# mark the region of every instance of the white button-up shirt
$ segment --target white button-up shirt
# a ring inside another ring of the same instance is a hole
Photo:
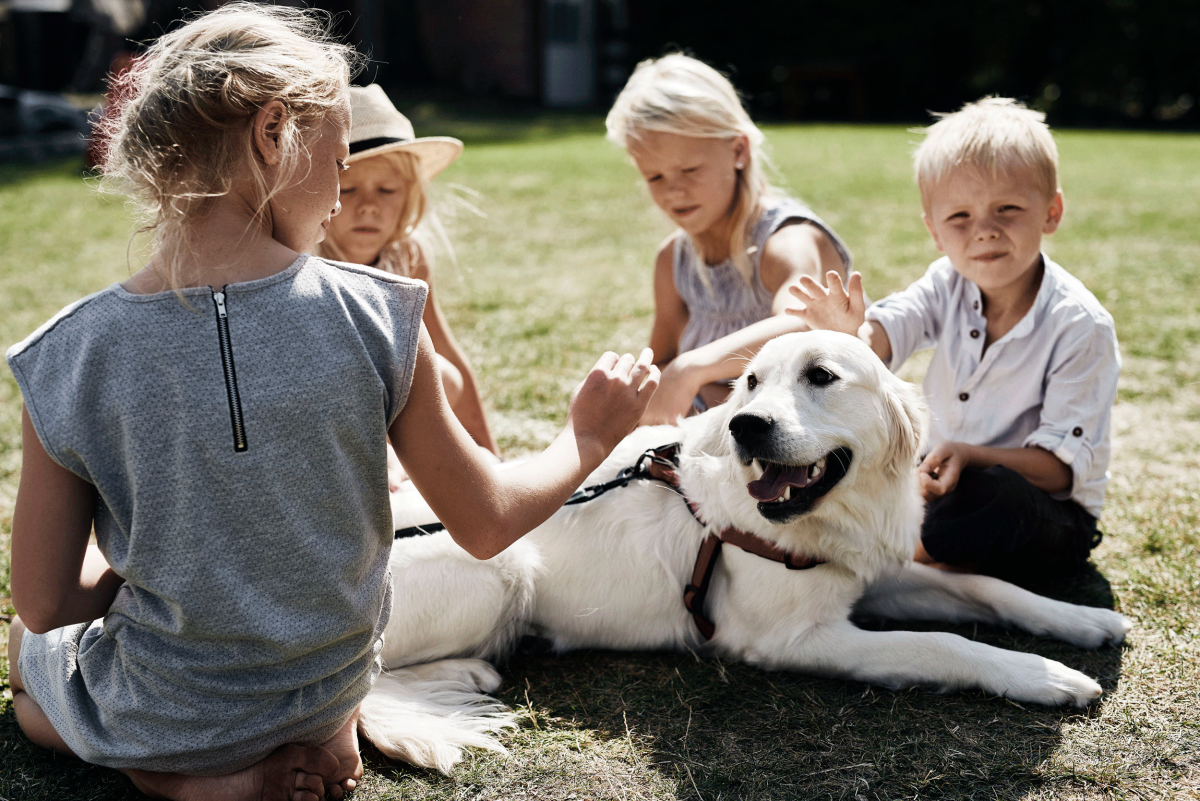
[[[932,414],[927,448],[949,441],[1004,448],[1038,446],[1054,454],[1074,471],[1072,488],[1054,497],[1072,499],[1098,518],[1102,508],[1110,455],[1110,420],[1121,363],[1112,317],[1081,282],[1043,254],[1044,274],[1034,304],[1020,322],[984,351],[987,326],[979,287],[956,272],[947,257],[934,262],[919,281],[869,307],[866,316],[883,326],[893,350],[889,368],[895,371],[917,350],[936,347],[923,387]]]

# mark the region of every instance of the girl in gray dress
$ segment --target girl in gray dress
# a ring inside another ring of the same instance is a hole
[[[763,134],[747,115],[732,84],[716,70],[686,55],[675,54],[639,64],[607,117],[608,138],[628,150],[656,205],[680,228],[662,243],[654,264],[655,316],[650,342],[662,371],[662,384],[641,422],[664,423],[726,399],[728,383],[767,340],[789,331],[804,330],[803,324],[783,313],[791,301],[787,287],[806,273],[821,281],[829,269],[847,275],[851,265],[850,253],[835,233],[809,209],[770,186],[764,172]]]
[[[562,434],[539,456],[501,473],[485,458],[446,404],[431,338],[421,322],[427,287],[421,281],[308,256],[339,209],[339,173],[349,155],[347,84],[354,53],[330,42],[310,14],[292,8],[231,3],[160,38],[133,74],[129,102],[114,119],[104,170],[147,205],[156,242],[150,263],[130,278],[69,306],[6,354],[24,398],[22,472],[12,529],[12,602],[19,616],[10,626],[9,673],[18,725],[34,743],[120,770],[148,795],[178,799],[340,799],[363,774],[355,737],[359,705],[381,668],[379,656],[392,598],[387,565],[392,538],[384,438],[389,437],[413,482],[459,544],[478,558],[492,557],[553,513],[639,419],[658,381],[650,356],[605,354],[576,393]]]

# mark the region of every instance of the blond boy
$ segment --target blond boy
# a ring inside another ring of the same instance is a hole
[[[912,286],[866,309],[860,274],[851,274],[847,287],[831,272],[827,289],[806,276],[790,290],[802,304],[788,311],[814,327],[858,334],[894,372],[915,350],[936,348],[924,385],[931,412],[929,450],[917,469],[928,510],[916,559],[941,566],[996,575],[1020,583],[1038,585],[1076,575],[1101,537],[1097,527],[1108,475],[1110,417],[1121,362],[1112,318],[1085,286],[1041,252],[1042,237],[1057,230],[1065,210],[1057,176],[1057,149],[1043,116],[1010,99],[989,97],[942,117],[930,127],[914,158],[926,225],[942,257]]]

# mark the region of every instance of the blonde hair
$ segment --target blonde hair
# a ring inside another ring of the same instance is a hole
[[[626,149],[645,131],[670,133],[689,137],[731,139],[740,134],[747,136],[749,144],[745,167],[737,172],[734,204],[730,213],[732,225],[729,246],[732,262],[748,283],[751,279],[753,268],[748,248],[752,225],[762,213],[762,200],[779,192],[765,178],[769,161],[764,151],[765,137],[746,112],[735,88],[723,74],[700,61],[680,52],[639,63],[606,118],[607,139]],[[699,257],[705,258],[700,245],[693,238],[692,243]]]
[[[938,121],[923,130],[925,138],[914,154],[915,174],[924,205],[928,208],[930,191],[952,170],[964,166],[980,169],[992,175],[1015,169],[1030,169],[1047,199],[1059,192],[1057,148],[1043,113],[1028,108],[1014,99],[989,96],[963,106],[958,112],[933,115]]]
[[[178,257],[186,248],[187,222],[207,212],[213,199],[230,193],[237,176],[249,174],[255,185],[255,222],[264,222],[271,197],[303,177],[302,171],[310,167],[308,144],[327,116],[345,105],[349,79],[361,58],[349,47],[331,41],[326,18],[301,9],[236,2],[197,17],[159,38],[135,67],[121,79],[129,99],[107,123],[101,135],[109,139],[103,167],[105,190],[128,195],[142,210],[145,231],[154,235],[154,267],[169,286],[179,287]],[[257,112],[274,99],[282,103],[286,112],[279,131],[282,160],[276,179],[269,183],[253,145],[252,122]]]
[[[417,263],[423,261],[432,269],[432,253],[435,246],[447,253],[452,261],[455,254],[439,218],[430,201],[428,189],[419,168],[418,155],[400,150],[381,154],[354,163],[358,164],[375,159],[383,159],[396,171],[405,186],[400,214],[395,228],[389,235],[379,254],[378,267],[401,276],[411,277]],[[346,261],[347,257],[342,244],[337,241],[333,226],[329,227],[325,239],[317,246],[317,255],[339,261]]]

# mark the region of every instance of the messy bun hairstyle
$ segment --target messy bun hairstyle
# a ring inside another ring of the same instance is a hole
[[[326,116],[346,103],[348,83],[361,58],[351,47],[332,41],[326,15],[301,9],[236,2],[197,17],[159,38],[121,81],[114,95],[128,98],[120,110],[101,123],[107,144],[102,167],[104,188],[130,197],[144,216],[142,230],[154,235],[154,267],[169,286],[179,287],[178,256],[185,247],[186,222],[206,213],[213,199],[229,193],[237,177],[250,175],[256,184],[256,221],[264,220],[268,204],[274,194],[302,179],[309,166],[308,140]],[[280,133],[282,163],[274,181],[270,183],[253,147],[252,122],[258,110],[274,99],[287,109]]]

